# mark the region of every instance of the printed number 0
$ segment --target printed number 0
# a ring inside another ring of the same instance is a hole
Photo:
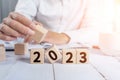
[[[49,55],[52,60],[56,60],[57,59],[57,55],[56,54],[52,49],[49,53]],[[53,52],[54,56],[53,58],[52,54]]]
[[[82,63],[85,63],[87,60],[86,56],[87,56],[85,52],[81,52],[81,54],[80,52],[81,58],[80,62]]]
[[[42,62],[38,59],[40,58],[40,53],[38,52],[34,52],[34,55],[37,55],[36,60],[35,58],[34,62]]]

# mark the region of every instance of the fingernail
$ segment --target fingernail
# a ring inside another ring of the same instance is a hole
[[[30,27],[33,29],[36,29],[36,25],[33,23],[31,25],[30,23]]]
[[[29,35],[34,35],[36,33],[34,31],[30,30],[28,32]]]
[[[11,13],[11,16],[14,20],[17,16],[17,14],[13,13]]]
[[[11,20],[10,18],[6,18],[2,21],[5,22],[3,23],[10,24]]]
[[[3,26],[3,22],[1,25],[0,23],[0,30],[1,30]]]

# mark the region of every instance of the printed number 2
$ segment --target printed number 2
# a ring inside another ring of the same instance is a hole
[[[73,56],[71,52],[69,52],[65,55],[70,55],[70,56],[66,62],[67,63],[73,63],[73,61],[71,60]]]
[[[86,59],[87,55],[86,52],[80,52],[81,57],[81,61],[80,59],[79,62],[84,63],[87,61],[87,57]]]
[[[40,56],[40,53],[38,52],[34,52],[34,55],[38,55],[37,56],[34,61],[35,62],[41,62],[41,60],[39,60]]]

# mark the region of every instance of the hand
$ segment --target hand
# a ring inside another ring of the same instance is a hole
[[[70,40],[69,36],[67,36],[67,35],[63,33],[59,33],[50,31],[48,31],[43,41],[41,42],[46,42],[59,45],[63,44],[67,44]],[[27,42],[31,43],[32,41],[28,36],[25,40],[25,42]],[[36,21],[32,21],[37,25],[41,25],[42,27],[42,24]],[[37,42],[32,42],[35,43]],[[44,26],[43,25],[43,27],[44,27]]]
[[[1,29],[0,30],[0,39],[7,41],[15,40],[17,37],[23,37],[27,35],[32,35],[36,32],[34,32],[35,26],[35,24],[24,16],[18,13],[14,12],[10,13],[8,17],[4,19],[2,23],[0,25]]]
[[[63,33],[59,33],[50,31],[48,31],[46,35],[45,36],[45,37],[42,42],[45,42],[59,45],[66,44],[68,43],[70,39],[67,35]],[[35,44],[38,42],[33,41],[30,36],[29,36],[25,38],[25,42],[27,42]],[[37,24],[35,25],[38,25],[38,21]],[[39,23],[39,25],[40,25],[40,24]]]

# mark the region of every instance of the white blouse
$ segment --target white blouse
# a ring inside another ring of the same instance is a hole
[[[91,45],[92,44],[97,44],[98,42],[98,34],[102,27],[112,26],[112,20],[111,15],[107,14],[108,13],[103,12],[103,8],[105,8],[103,2],[105,0],[19,0],[16,7],[15,11],[20,13],[24,15],[29,18],[29,19],[34,20],[41,22],[46,29],[61,33],[65,33],[71,38],[70,43],[81,43],[86,44],[86,43]],[[110,4],[110,1],[112,4],[112,0],[108,0]],[[113,6],[107,6],[110,8]],[[109,11],[113,12],[110,10],[109,10]],[[108,15],[107,16],[107,17],[104,16]]]

